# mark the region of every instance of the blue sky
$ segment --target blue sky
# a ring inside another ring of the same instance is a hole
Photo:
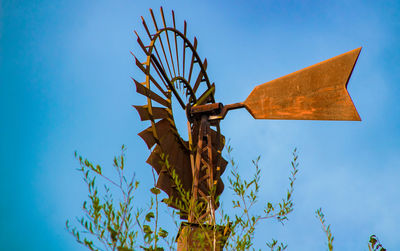
[[[256,234],[256,247],[263,248],[266,240],[276,238],[289,244],[289,250],[325,250],[326,241],[314,213],[317,208],[322,207],[335,237],[335,250],[367,250],[368,237],[375,233],[388,250],[400,250],[400,201],[400,107],[398,98],[400,93],[400,3],[396,1],[130,1],[4,1],[0,1],[0,108],[2,119],[0,134],[1,173],[0,188],[3,194],[0,204],[0,241],[3,250],[83,250],[64,229],[65,220],[80,215],[82,202],[86,197],[86,189],[76,169],[79,165],[73,156],[74,150],[111,170],[112,160],[122,144],[128,145],[127,164],[142,183],[138,202],[146,201],[152,180],[150,167],[145,162],[149,152],[137,133],[149,126],[141,121],[130,105],[143,103],[144,99],[137,94],[129,76],[140,76],[129,51],[139,51],[133,29],[141,30],[140,16],[150,19],[148,9],[153,8],[157,13],[161,5],[167,14],[173,9],[180,27],[186,18],[190,38],[196,35],[199,41],[198,53],[208,59],[208,75],[217,86],[216,98],[225,104],[243,101],[255,86],[358,47],[363,48],[349,84],[349,91],[363,122],[287,121],[255,120],[245,111],[232,111],[220,125],[224,135],[229,138],[234,149],[233,154],[245,176],[253,159],[261,154],[262,178],[261,200],[277,201],[285,194],[291,154],[294,147],[299,149],[300,170],[294,193],[295,208],[284,228],[276,222],[261,223]],[[230,202],[230,191],[226,189],[222,199]]]

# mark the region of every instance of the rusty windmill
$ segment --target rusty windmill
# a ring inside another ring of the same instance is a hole
[[[220,122],[226,115],[229,110],[244,108],[256,119],[328,120],[348,120],[359,121],[360,118],[347,91],[347,85],[361,49],[356,49],[282,77],[257,86],[243,102],[225,105],[214,100],[215,84],[210,82],[207,72],[207,59],[202,60],[197,52],[197,38],[192,41],[187,38],[187,25],[185,20],[182,32],[176,28],[175,16],[172,10],[172,24],[168,25],[161,7],[161,23],[157,23],[154,12],[150,9],[153,26],[151,28],[142,17],[146,40],[142,40],[136,32],[138,43],[145,55],[145,61],[140,61],[135,57],[136,66],[145,74],[145,80],[141,82],[134,80],[137,92],[147,97],[147,104],[140,106],[134,106],[138,112],[142,121],[150,121],[151,126],[139,133],[151,151],[147,163],[151,165],[158,174],[157,186],[169,196],[168,205],[179,210],[182,218],[193,224],[200,224],[204,223],[215,224],[215,211],[218,207],[217,196],[221,194],[224,188],[221,178],[227,164],[220,154],[225,142],[220,130]],[[184,110],[187,120],[188,139],[179,133],[173,111]],[[190,199],[203,205],[199,210],[183,207],[185,200],[182,191],[188,192]]]

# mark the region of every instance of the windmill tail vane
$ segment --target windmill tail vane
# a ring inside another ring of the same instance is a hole
[[[254,118],[259,119],[289,119],[312,120],[346,120],[361,121],[359,115],[347,91],[347,85],[352,72],[359,55],[361,48],[359,48],[311,66],[258,86],[253,90],[244,102],[244,105]]]
[[[142,82],[133,79],[137,92],[146,98],[147,104],[135,107],[142,121],[150,121],[150,126],[138,134],[145,142],[151,153],[146,162],[154,168],[158,175],[156,186],[165,192],[169,197],[169,206],[179,209],[181,217],[193,223],[204,223],[215,224],[215,211],[219,205],[216,198],[224,191],[224,185],[221,179],[228,162],[220,155],[225,143],[225,137],[221,134],[220,123],[230,110],[244,108],[256,119],[324,120],[340,120],[359,121],[360,117],[347,91],[347,86],[360,52],[361,48],[355,49],[327,60],[255,87],[244,101],[226,105],[215,101],[215,84],[210,82],[207,72],[207,59],[202,60],[196,51],[198,43],[197,38],[189,39],[187,33],[187,22],[183,22],[183,32],[176,27],[174,11],[170,17],[173,24],[168,26],[162,7],[160,10],[162,23],[158,23],[154,12],[150,9],[152,25],[148,25],[142,16],[142,22],[145,33],[145,40],[136,33],[138,44],[146,60],[140,61],[135,56],[135,63],[145,77]],[[187,118],[187,140],[178,132],[172,107],[185,111]],[[203,203],[199,213],[191,207],[184,209],[181,205],[185,200],[180,189],[189,192],[191,201]],[[180,187],[176,185],[178,179]]]

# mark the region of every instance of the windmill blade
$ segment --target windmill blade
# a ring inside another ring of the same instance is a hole
[[[169,197],[173,197],[174,189],[174,183],[171,179],[166,168],[163,168],[160,173],[157,182],[157,187],[165,192]]]
[[[171,133],[167,133],[162,137],[160,141],[161,143],[155,147],[146,162],[152,166],[156,171],[159,176],[157,182],[156,186],[165,192],[169,197],[173,199],[174,203],[181,201],[181,196],[176,188],[176,184],[171,176],[173,169],[181,183],[182,187],[185,191],[189,191],[191,187],[192,180],[191,179],[190,160],[184,149],[180,145],[180,143],[176,142],[175,136]],[[167,158],[169,165],[169,167],[166,166],[165,158]],[[177,208],[177,205],[172,204],[171,206]],[[163,153],[164,157],[161,157]],[[163,149],[167,148],[167,150]]]
[[[155,135],[153,126],[150,126],[138,134],[145,142],[149,149],[156,143],[157,143],[157,139]],[[169,121],[167,119],[163,119],[159,121],[154,125],[156,131],[156,135],[158,136],[166,134],[169,130],[171,126]]]
[[[169,196],[179,200],[180,196],[177,196],[180,194],[175,190],[176,185],[171,175],[173,169],[178,178],[181,183],[182,187],[185,191],[190,191],[192,184],[192,176],[190,166],[190,159],[186,149],[171,131],[167,132],[161,137],[159,145],[156,146],[149,158],[147,162],[148,163],[153,166],[156,170],[160,170],[158,179],[157,183],[157,187],[166,192]],[[170,171],[163,160],[160,164],[160,160],[162,160],[160,154],[163,153],[165,158],[167,158],[169,165]]]
[[[148,105],[141,106],[137,106],[133,105],[133,106],[137,111],[142,121],[154,119],[161,119],[171,117],[171,113],[169,109],[158,107],[151,107],[151,112],[150,114]]]
[[[153,167],[156,170],[157,174],[160,174],[160,170],[161,171],[164,164],[162,159],[160,156],[162,152],[159,146],[157,145],[152,152],[149,157],[146,161],[146,163],[147,163]]]
[[[222,194],[222,193],[224,190],[224,184],[221,178],[219,178],[217,183],[216,194],[218,195]],[[217,205],[217,209],[219,206],[219,202]]]
[[[327,60],[266,83],[260,85],[255,88],[243,103],[247,109],[255,119],[283,119],[306,120],[340,120],[361,121],[360,117],[347,91],[347,85],[353,69],[362,48],[358,48]]]
[[[171,168],[173,168],[180,181],[182,185],[185,190],[190,190],[192,183],[192,174],[190,166],[190,159],[189,154],[185,148],[172,133],[170,133],[161,138],[160,142],[161,147],[163,150],[164,154],[166,154]]]
[[[170,107],[171,106],[170,102],[161,97],[157,94],[152,91],[144,85],[141,83],[132,78],[132,79],[135,83],[136,87],[136,91],[141,94],[153,100],[166,107]]]

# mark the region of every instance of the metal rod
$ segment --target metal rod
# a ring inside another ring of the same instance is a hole
[[[155,69],[158,75],[165,86],[168,87],[168,86],[165,81],[163,77],[161,75],[159,71],[158,67],[156,67],[156,66],[153,61],[154,60],[151,60],[150,59],[151,63]]]
[[[186,50],[185,39],[183,42],[183,71],[182,69],[183,73],[182,75],[184,79],[185,77],[185,48]],[[186,21],[184,21],[184,37],[186,37],[187,25]]]
[[[165,60],[167,64],[168,69],[170,74],[171,79],[172,78],[172,74],[170,68],[166,55],[163,43],[162,42],[161,36],[159,40],[158,40],[161,46],[164,56]],[[155,27],[158,33],[158,31],[159,31],[155,17],[153,12],[151,8],[150,11],[153,21]]]
[[[176,52],[177,67],[178,75],[180,76],[179,58],[178,56],[179,52],[178,54],[177,37],[176,39],[177,35],[178,34],[174,33],[175,46]],[[175,15],[173,10],[172,9],[172,13],[173,23],[174,29],[176,29],[175,19]]]
[[[147,56],[148,56],[149,52],[145,47],[137,32],[135,30],[134,33],[135,33],[137,37],[137,41],[140,46]],[[153,65],[155,68],[157,73],[162,81],[163,81],[164,84],[167,88],[167,86],[164,80],[161,76],[159,72],[158,71],[157,67],[154,66],[154,63],[150,60]],[[154,46],[153,48],[155,48]],[[131,53],[132,55],[132,52]]]
[[[135,33],[137,37],[137,41],[140,46],[145,54],[146,54],[146,56],[148,55],[148,51],[144,45],[137,32],[136,31],[135,29],[134,32]]]
[[[142,21],[142,23],[145,29],[147,34],[148,34],[150,41],[152,41],[152,37],[148,27],[143,17],[141,17]],[[153,46],[155,47],[153,47],[159,60],[160,62],[161,60],[161,59],[158,52],[157,47]],[[162,66],[165,72],[165,70],[163,64]]]
[[[215,192],[213,188],[214,184],[213,160],[212,147],[212,141],[210,123],[211,122],[207,121],[207,137],[208,157],[208,173],[209,177],[208,182],[210,193],[210,198],[208,202],[209,203],[210,213],[209,224],[214,224],[215,220],[215,213],[214,200]]]
[[[184,103],[177,92],[176,91],[173,85],[170,81],[166,74],[161,67],[155,56],[152,53],[151,57],[154,62],[159,69],[162,75],[166,81],[169,87],[174,94],[176,98],[180,104],[183,109],[187,108],[186,107]]]
[[[203,104],[207,99],[209,96],[215,92],[215,84],[213,84],[206,92],[202,94],[194,106]]]
[[[223,106],[220,113],[216,115],[210,116],[209,118],[210,122],[212,120],[220,120],[224,119],[224,118],[229,110],[240,109],[240,108],[244,108],[246,107],[245,104],[240,102],[241,103],[236,103]]]
[[[194,62],[195,56],[194,52],[192,55],[192,56],[190,68],[189,73],[188,82],[190,83],[192,73],[193,69]],[[194,43],[193,45],[195,51],[197,48],[197,39],[198,38],[194,37]]]
[[[171,61],[172,66],[174,74],[174,77],[176,77],[175,67],[174,65],[174,61],[172,56],[172,52],[169,39],[168,32],[167,30],[165,33],[166,34],[167,42],[169,50]],[[164,8],[160,7],[161,14],[164,27],[165,28],[167,28],[164,15],[163,9]]]
[[[148,75],[150,79],[153,83],[165,96],[166,97],[168,97],[168,95],[152,76],[149,73]],[[135,58],[135,62],[139,69],[143,71],[142,72],[146,74],[147,70],[143,67],[142,63],[135,57],[133,53],[132,54]]]

